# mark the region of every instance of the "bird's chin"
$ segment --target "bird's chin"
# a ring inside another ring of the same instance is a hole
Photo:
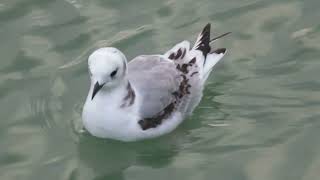
[[[121,85],[124,81],[120,80],[116,80],[112,81],[104,82],[104,84],[100,91],[102,90],[103,91],[107,91],[115,88]]]
[[[105,90],[111,90],[119,86],[121,84],[117,82],[109,82],[105,84],[103,88]]]

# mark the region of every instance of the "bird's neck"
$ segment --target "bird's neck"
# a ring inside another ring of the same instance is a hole
[[[112,107],[126,108],[132,106],[134,103],[136,98],[136,94],[130,82],[126,79],[122,81],[116,86],[111,88],[109,87],[103,88],[97,93],[96,97],[94,97],[93,101],[96,101],[97,104],[106,103],[107,103]],[[92,94],[93,86],[92,84],[91,86],[90,93],[88,94]]]
[[[124,81],[123,83],[112,89],[101,89],[96,95],[92,101],[90,97],[93,87],[91,87],[87,100],[84,106],[82,116],[84,127],[92,134],[98,137],[109,137],[119,139],[124,136],[131,135],[127,132],[134,127],[138,126],[137,122],[138,116],[138,109],[135,92],[129,81]]]

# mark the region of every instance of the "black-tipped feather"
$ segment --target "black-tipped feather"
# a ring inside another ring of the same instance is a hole
[[[217,49],[216,49],[210,52],[210,53],[221,54],[222,53],[223,55],[226,51],[226,48],[219,48]]]
[[[204,28],[201,33],[201,35],[200,42],[196,49],[201,51],[203,54],[206,59],[207,54],[211,51],[211,48],[209,44],[210,42],[210,31],[211,25],[209,22]]]

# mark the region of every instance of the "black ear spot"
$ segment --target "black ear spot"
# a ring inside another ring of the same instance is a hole
[[[110,73],[110,76],[113,78],[117,73],[118,69],[115,70]]]

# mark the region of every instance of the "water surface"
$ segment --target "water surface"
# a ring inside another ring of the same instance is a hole
[[[91,0],[1,0],[0,5],[0,115],[0,180],[37,179],[59,180],[146,179],[160,180],[165,179],[282,180],[313,180],[319,178],[320,158],[320,121],[320,82],[319,78],[320,66],[320,0],[301,1],[297,0],[169,0],[163,1],[151,0]],[[87,71],[86,59],[93,49],[102,46],[114,46],[122,50],[129,60],[139,54],[149,54],[163,52],[176,43],[184,39],[193,41],[196,35],[207,22],[211,22],[216,35],[231,30],[233,34],[219,41],[216,46],[228,48],[228,55],[216,67],[206,86],[203,100],[192,116],[185,121],[177,130],[166,136],[153,140],[134,143],[122,143],[78,134],[81,111],[88,89],[89,82]]]

